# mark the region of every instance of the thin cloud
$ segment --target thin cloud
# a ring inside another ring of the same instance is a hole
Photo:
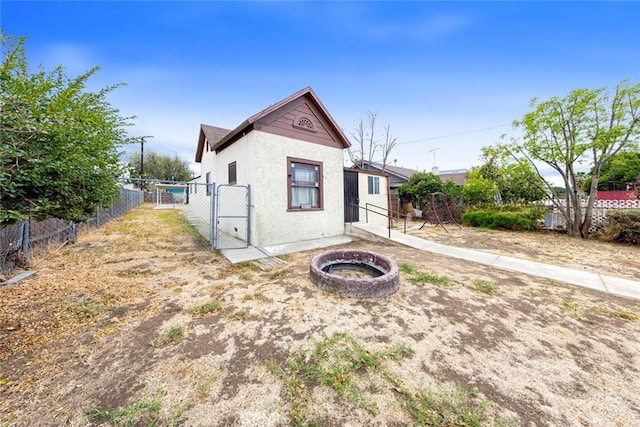
[[[401,41],[426,42],[437,42],[461,33],[473,27],[474,20],[471,14],[465,13],[440,13],[423,15],[415,19],[403,21],[388,21],[382,20],[378,22],[371,22],[361,21],[358,26],[362,31],[360,35],[380,41],[396,42]]]
[[[100,63],[94,52],[84,45],[75,43],[59,43],[46,46],[40,56],[42,59],[40,63],[47,71],[57,66],[62,65],[68,75],[72,76],[84,73]]]

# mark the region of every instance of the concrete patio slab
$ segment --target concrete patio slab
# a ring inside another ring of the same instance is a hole
[[[270,246],[258,247],[249,246],[248,248],[222,250],[221,252],[232,264],[263,259],[293,253],[322,248],[349,243],[353,241],[353,237],[345,235],[341,235],[323,238],[296,242]]]
[[[329,237],[303,241],[288,243],[284,244],[260,247],[264,252],[272,256],[276,256],[305,251],[338,245],[349,243],[353,241],[353,237],[346,235],[338,235]]]

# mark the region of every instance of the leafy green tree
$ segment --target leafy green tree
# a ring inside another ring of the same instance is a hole
[[[410,176],[408,180],[399,187],[399,195],[405,200],[411,201],[414,205],[424,209],[429,205],[430,195],[435,192],[442,192],[443,188],[443,184],[440,178],[436,175],[432,173],[418,172]]]
[[[46,73],[41,67],[37,72],[30,73],[24,49],[25,38],[6,36],[0,31],[0,44],[2,48],[2,64],[0,70],[0,104],[2,111],[0,119],[0,226],[22,219],[54,217],[72,220],[83,220],[93,213],[97,206],[108,204],[118,191],[117,178],[120,172],[118,150],[123,144],[134,141],[126,136],[125,126],[129,125],[128,119],[120,117],[118,113],[106,100],[106,95],[118,86],[110,86],[97,92],[85,91],[87,81],[99,68],[94,68],[75,78],[67,78],[61,65]]]
[[[192,177],[192,173],[189,164],[186,160],[181,159],[176,155],[163,155],[150,151],[144,153],[144,176],[141,176],[141,153],[134,153],[130,155],[128,164],[131,177],[139,178],[152,179],[167,181],[189,181]]]
[[[540,189],[544,187],[544,182],[538,175],[529,163],[515,162],[507,152],[496,147],[482,147],[482,160],[485,162],[478,168],[478,172],[481,176],[494,182],[497,193],[494,198],[505,202],[516,203],[522,203],[538,201],[544,199],[545,193]]]
[[[562,178],[565,189],[565,200],[553,197],[552,185],[546,182],[542,187],[566,220],[568,236],[587,238],[590,225],[595,196],[602,169],[619,151],[636,149],[640,130],[640,84],[633,84],[624,80],[611,91],[603,88],[593,90],[585,89],[574,90],[563,98],[553,97],[543,102],[534,99],[531,104],[533,110],[514,123],[514,127],[522,132],[522,138],[500,145],[516,160],[533,168],[540,177],[538,165],[545,164],[554,169]],[[576,172],[577,165],[589,163],[593,170],[589,197],[585,208],[581,205],[578,176]]]
[[[491,179],[484,177],[481,169],[475,169],[470,171],[466,181],[462,188],[463,197],[466,203],[473,205],[495,204],[499,193],[496,182]]]
[[[448,179],[447,181],[443,183],[441,192],[445,194],[450,201],[456,204],[461,204],[463,200],[463,187],[456,184],[452,179]]]
[[[611,161],[603,165],[600,174],[600,179],[598,185],[598,190],[627,190],[627,184],[640,182],[640,152],[630,151],[622,151],[610,159]],[[587,175],[582,187],[587,192],[590,190],[592,181],[593,168]]]

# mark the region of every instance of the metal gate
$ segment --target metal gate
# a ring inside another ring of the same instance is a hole
[[[358,179],[358,172],[345,170],[343,175],[344,183],[344,222],[359,222],[359,210],[358,206],[359,202]]]
[[[238,249],[248,247],[250,240],[250,225],[249,218],[250,196],[249,186],[237,185],[226,185],[222,184],[217,187],[216,194],[216,210],[214,232],[214,241],[213,245],[215,249]]]

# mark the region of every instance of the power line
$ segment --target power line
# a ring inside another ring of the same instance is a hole
[[[484,128],[465,131],[452,134],[445,135],[420,139],[408,141],[398,142],[396,145],[408,144],[413,143],[428,141],[446,138],[456,136],[479,132],[489,130],[495,129],[503,127],[510,126],[510,122],[509,124],[505,124]]]

